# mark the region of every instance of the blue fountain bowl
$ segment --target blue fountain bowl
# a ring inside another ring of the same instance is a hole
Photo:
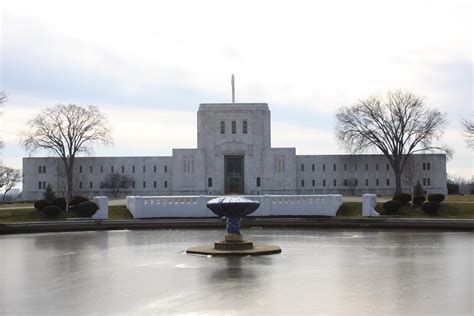
[[[221,197],[213,199],[207,202],[207,206],[212,212],[218,216],[222,217],[223,216],[232,218],[233,217],[241,218],[252,213],[257,210],[260,205],[260,202],[250,200],[245,198],[236,196],[230,197]]]

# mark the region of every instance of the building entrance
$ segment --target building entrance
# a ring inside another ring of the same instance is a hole
[[[225,194],[244,194],[244,156],[224,156],[225,162]]]

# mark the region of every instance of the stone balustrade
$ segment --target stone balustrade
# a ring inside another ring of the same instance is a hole
[[[248,216],[336,216],[337,211],[342,204],[342,195],[264,195],[262,196],[245,196],[245,198],[260,202],[260,206],[256,211]],[[186,217],[214,217],[217,216],[206,207],[206,203],[217,196],[128,196],[126,200],[126,205],[134,218]]]

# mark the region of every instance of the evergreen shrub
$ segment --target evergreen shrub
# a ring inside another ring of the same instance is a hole
[[[81,217],[91,217],[96,213],[99,208],[99,207],[96,203],[89,201],[84,201],[77,206],[76,213]]]

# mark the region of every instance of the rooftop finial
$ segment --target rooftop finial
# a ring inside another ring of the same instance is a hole
[[[234,74],[232,74],[231,78],[232,94],[232,103],[235,103],[235,85]]]

